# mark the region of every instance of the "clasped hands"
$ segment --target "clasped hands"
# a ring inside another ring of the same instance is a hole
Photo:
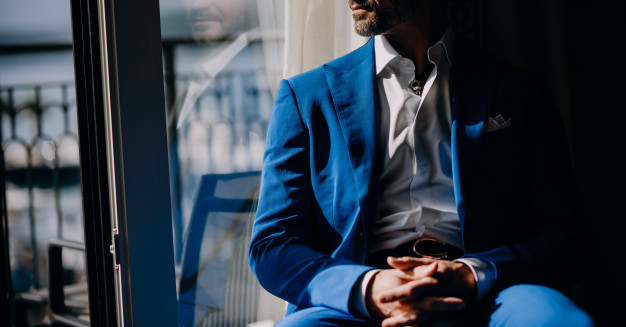
[[[368,285],[365,298],[368,311],[377,319],[383,320],[382,326],[386,327],[399,326],[419,326],[427,323],[432,313],[446,311],[458,311],[463,309],[475,298],[476,290],[476,281],[470,268],[463,263],[457,262],[423,258],[403,257],[399,258],[389,257],[387,262],[393,269],[385,269],[376,273]]]

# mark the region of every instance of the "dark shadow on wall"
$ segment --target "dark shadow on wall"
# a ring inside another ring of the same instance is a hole
[[[626,20],[623,0],[574,1],[570,0],[486,0],[486,26],[485,47],[490,53],[510,63],[538,73],[550,84],[566,124],[578,184],[590,224],[589,239],[579,240],[593,247],[593,256],[572,263],[572,269],[587,269],[587,277],[580,287],[571,290],[571,297],[594,317],[598,326],[610,326],[610,322],[620,321],[623,302],[619,300],[626,292],[626,279],[618,266],[626,260],[626,219],[622,208],[625,193],[623,188],[626,183],[626,158],[621,152],[626,148],[623,143],[626,114],[624,95],[626,91],[625,50],[626,37],[622,34]]]

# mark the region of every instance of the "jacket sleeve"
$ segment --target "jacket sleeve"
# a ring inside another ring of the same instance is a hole
[[[316,217],[315,200],[311,185],[310,150],[310,137],[289,81],[283,80],[278,87],[268,129],[259,196],[259,203],[253,228],[249,254],[250,266],[262,286],[271,293],[299,307],[323,306],[349,313],[349,298],[351,290],[361,275],[372,268],[343,259],[334,258],[318,244],[320,239],[316,234],[315,221],[324,217]]]

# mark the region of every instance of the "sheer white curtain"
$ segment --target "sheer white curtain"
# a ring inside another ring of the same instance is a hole
[[[349,52],[365,43],[367,39],[359,36],[354,32],[353,21],[347,0],[285,0],[285,48],[283,77],[286,78],[311,69]]]
[[[282,77],[284,62],[284,47],[285,9],[286,3],[294,0],[256,0],[257,2],[259,24],[263,47],[265,62],[266,75],[268,80],[269,87],[273,96]],[[306,2],[306,0],[295,0],[298,1]]]

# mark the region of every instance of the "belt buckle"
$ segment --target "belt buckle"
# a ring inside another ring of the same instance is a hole
[[[448,251],[438,251],[434,249],[427,249],[430,247],[435,247],[439,246],[445,249],[446,243],[430,238],[418,238],[413,245],[413,252],[420,257],[433,259],[440,260],[447,260],[449,255]],[[438,250],[443,250],[442,248]]]

